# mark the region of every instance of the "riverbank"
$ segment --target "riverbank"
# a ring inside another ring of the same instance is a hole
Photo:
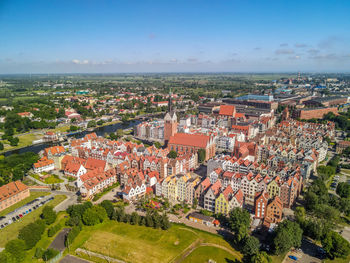
[[[0,140],[4,145],[4,150],[0,151],[0,155],[1,154],[5,152],[15,150],[33,145],[33,141],[37,140],[42,139],[43,136],[38,134],[28,133],[30,134],[17,135],[14,137],[18,137],[19,141],[18,145],[16,146],[11,146],[7,140]]]
[[[78,131],[74,133],[67,135],[70,137],[81,138],[90,133],[95,132],[98,136],[102,136],[113,132],[114,133],[119,129],[123,129],[123,130],[132,128],[133,127],[140,123],[140,121],[138,120],[131,120],[126,123],[124,123],[120,121],[115,121],[111,124],[112,123],[107,123],[103,126],[101,126],[94,128],[90,131],[88,130]],[[18,146],[18,147],[0,152],[0,154],[7,156],[16,153],[32,152],[37,153],[46,148],[51,146],[53,145],[49,142],[44,142],[42,143],[33,145],[32,143],[26,146]]]

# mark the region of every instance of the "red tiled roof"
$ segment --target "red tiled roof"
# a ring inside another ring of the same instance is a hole
[[[235,112],[235,106],[233,105],[220,105],[220,108],[219,115],[229,116],[233,116]]]
[[[7,184],[0,187],[0,201],[3,201],[19,193],[28,189],[29,188],[20,181],[14,181],[16,182],[11,182]]]
[[[206,148],[207,145],[210,139],[210,137],[206,135],[192,134],[180,133],[176,133],[175,135],[170,137],[169,144],[181,145],[186,146],[190,146],[202,148]]]
[[[45,148],[45,150],[44,150],[46,155],[48,155],[48,154],[50,151],[52,155],[55,155],[65,152],[65,150],[63,146],[52,146],[54,147]]]
[[[47,159],[47,157],[45,156],[39,160],[37,161],[39,162],[34,163],[34,167],[36,168],[43,167],[53,164],[55,162],[51,159]]]

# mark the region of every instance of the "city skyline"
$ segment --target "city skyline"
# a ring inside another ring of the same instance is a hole
[[[350,5],[347,1],[327,2],[314,1],[283,3],[279,1],[223,1],[215,4],[210,1],[179,1],[175,3],[167,1],[73,1],[38,1],[32,2],[16,0],[4,1],[0,4],[0,32],[3,38],[0,48],[0,70],[1,74],[16,73],[116,73],[139,72],[324,72],[349,72],[350,62],[350,22],[347,16],[350,10]]]

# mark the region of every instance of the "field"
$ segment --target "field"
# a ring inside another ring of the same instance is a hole
[[[350,261],[350,257],[349,255],[346,259],[338,258],[337,258],[333,260],[328,259],[323,262],[326,263],[349,263]]]
[[[10,146],[8,141],[6,140],[0,140],[4,145],[4,150],[2,151],[6,151],[20,148],[25,147],[31,145],[33,141],[41,138],[41,136],[38,136],[34,134],[26,134],[22,135],[18,135],[17,137],[19,138],[19,142],[17,146]]]
[[[18,235],[20,229],[24,226],[34,221],[39,218],[42,210],[44,206],[42,206],[37,209],[29,214],[25,216],[19,221],[17,221],[8,226],[3,229],[0,230],[0,247],[4,247],[6,243],[10,240],[15,239]],[[65,195],[56,195],[53,200],[47,203],[47,204],[55,207],[56,205],[60,203],[67,198],[66,197]]]
[[[203,246],[196,248],[190,255],[186,257],[184,261],[181,262],[186,263],[196,263],[194,262],[202,263],[209,262],[209,260],[216,260],[214,261],[218,263],[221,262],[225,263],[228,262],[234,262],[235,258],[232,254],[223,249],[215,247],[206,246]]]
[[[55,184],[62,183],[65,181],[61,179],[56,175],[51,175],[43,180],[42,180],[38,174],[31,174],[32,177],[46,184]]]
[[[37,198],[38,197],[48,195],[51,193],[47,192],[36,192],[32,191],[31,193],[30,191],[30,196],[27,198],[5,209],[0,212],[0,216],[3,216],[26,204],[27,203]]]
[[[68,125],[63,125],[65,126],[61,126],[54,128],[56,129],[50,129],[49,131],[55,132],[59,132],[61,133],[66,132],[68,131],[70,126]]]
[[[242,257],[240,253],[235,250],[220,236],[197,230],[181,225],[174,225],[167,231],[140,226],[135,226],[114,221],[110,221],[93,227],[85,227],[76,239],[70,248],[71,254],[76,248],[81,248],[104,255],[128,262],[145,262],[145,258],[149,262],[179,262],[194,253],[204,259],[208,254],[217,262],[225,262],[221,259],[226,258],[240,261]],[[205,243],[209,246],[199,247],[197,252],[196,247]],[[223,247],[223,249],[219,248],[215,248],[211,245]],[[224,250],[227,249],[230,253]]]

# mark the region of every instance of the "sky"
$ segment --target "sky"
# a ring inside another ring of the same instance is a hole
[[[113,73],[136,72],[331,72],[350,72],[350,1],[346,0],[293,0],[139,0],[0,0],[0,74],[15,73]]]

